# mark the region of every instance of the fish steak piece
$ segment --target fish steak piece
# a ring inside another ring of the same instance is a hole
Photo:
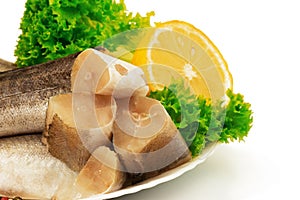
[[[82,94],[74,94],[70,93],[55,96],[50,98],[47,112],[46,123],[46,128],[44,132],[42,141],[46,144],[50,153],[57,158],[64,162],[73,170],[79,172],[89,158],[91,153],[98,147],[103,145],[107,146],[111,146],[112,128],[116,113],[116,102],[111,96]]]
[[[87,92],[99,94],[104,95],[111,95],[116,99],[129,97],[133,95],[137,95],[146,96],[149,90],[149,88],[146,83],[143,70],[140,68],[129,63],[116,58],[109,55],[101,52],[94,49],[87,49],[78,55],[78,56],[74,64],[72,72],[72,91],[76,93],[82,92],[86,93]]]
[[[191,155],[185,142],[175,125],[166,111],[159,101],[147,97],[135,96],[128,99],[122,99],[117,101],[117,116],[113,128],[113,142],[115,151],[119,154],[120,158],[126,168],[123,170],[129,173],[133,180],[130,184],[138,182],[157,175],[161,173],[191,160]]]
[[[4,72],[0,74],[0,137],[26,133],[42,132],[45,126],[46,111],[50,97],[71,92],[76,93],[91,93],[105,95],[112,95],[116,98],[122,98],[130,96],[133,94],[146,95],[149,89],[144,78],[144,73],[140,68],[120,60],[109,55],[104,49],[100,51],[93,49],[88,49],[83,52],[45,63],[29,67]]]
[[[122,169],[121,163],[116,153],[105,146],[101,146],[94,151],[84,167],[80,172],[75,183],[78,190],[79,190],[83,197],[88,197],[92,195],[107,193],[115,191],[122,188],[124,182],[126,178],[126,174],[120,170]]]

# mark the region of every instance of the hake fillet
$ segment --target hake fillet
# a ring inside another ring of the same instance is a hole
[[[8,71],[0,73],[0,136],[6,136],[27,133],[42,132],[45,126],[45,120],[48,103],[48,99],[52,96],[73,92],[78,93],[94,93],[104,95],[112,95],[116,98],[122,98],[128,94],[137,93],[145,95],[148,91],[148,87],[144,79],[142,69],[108,55],[108,52],[103,49],[100,51],[93,49],[88,49],[78,54],[74,54],[64,58],[25,68]]]
[[[122,167],[121,168],[121,163],[116,153],[107,147],[101,146],[94,151],[84,167],[80,172],[76,180],[75,184],[78,190],[81,193],[82,197],[88,197],[92,195],[100,194],[115,191],[122,188],[123,184],[125,181],[126,177],[125,173],[121,171]]]
[[[64,94],[56,96],[50,98],[47,112],[46,123],[46,128],[43,134],[43,141],[47,146],[50,153],[57,158],[66,163],[68,167],[75,171],[80,171],[89,158],[91,153],[99,146],[109,146],[111,142],[112,134],[111,132],[116,113],[116,102],[111,96],[79,94],[73,94]]]
[[[0,162],[0,196],[14,197],[18,196],[25,199],[49,199],[53,198],[62,199],[75,199],[76,195],[77,195],[73,187],[74,182],[77,176],[77,174],[67,167],[64,163],[50,155],[45,147],[41,142],[41,135],[36,134],[34,135],[28,135],[0,138],[0,153],[1,157]]]
[[[124,165],[126,171],[132,174],[132,183],[134,183],[157,175],[169,169],[174,168],[187,161],[191,160],[191,155],[185,142],[172,120],[159,101],[147,97],[137,96],[127,99],[117,100],[117,116],[113,128],[113,142],[115,151],[119,154],[120,158]]]

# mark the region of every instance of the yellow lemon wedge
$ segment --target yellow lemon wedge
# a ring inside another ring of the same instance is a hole
[[[201,95],[208,98],[217,99],[222,98],[228,88],[232,88],[232,78],[226,62],[218,49],[204,33],[192,25],[186,22],[174,20],[162,23],[157,23],[155,28],[151,29],[141,41],[138,47],[135,51],[131,62],[135,65],[139,66],[144,70],[147,81],[150,83],[152,90],[159,89],[159,87],[168,85],[171,81],[180,77],[186,80],[193,92],[197,95]]]

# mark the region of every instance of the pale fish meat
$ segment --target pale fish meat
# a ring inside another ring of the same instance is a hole
[[[70,94],[62,94],[50,98],[47,112],[46,123],[46,128],[43,134],[43,143],[47,145],[49,153],[55,157],[66,163],[68,167],[75,171],[80,171],[90,157],[90,153],[100,146],[110,146],[112,135],[112,128],[116,113],[116,102],[111,96],[105,95],[97,95],[75,94],[68,93]]]
[[[58,95],[72,92],[81,93],[94,93],[104,95],[112,95],[116,98],[122,98],[126,95],[131,94],[134,92],[145,96],[149,90],[143,76],[143,71],[139,68],[130,64],[108,55],[108,52],[101,48],[97,50],[93,49],[88,49],[80,53],[38,65],[4,72],[0,73],[0,137],[26,133],[41,132],[45,129],[46,112],[49,98]]]
[[[15,197],[17,196],[26,199],[76,199],[76,192],[73,186],[77,176],[77,174],[67,167],[64,163],[50,155],[47,150],[46,146],[41,143],[41,135],[35,134],[33,135],[26,135],[0,138],[0,153],[1,157],[0,162],[0,196]]]
[[[118,109],[115,122],[113,128],[113,143],[115,151],[119,154],[120,158],[123,163],[125,168],[132,176],[129,184],[134,184],[138,182],[155,176],[191,160],[192,158],[187,146],[184,140],[167,112],[159,101],[147,97],[139,96],[135,96],[128,99],[122,99],[117,102]]]

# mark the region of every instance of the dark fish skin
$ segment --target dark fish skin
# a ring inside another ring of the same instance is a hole
[[[78,53],[66,57],[38,65],[17,69],[4,72],[0,72],[0,137],[27,133],[42,132],[45,126],[45,119],[48,102],[49,97],[59,94],[67,93],[71,91],[71,73],[73,64],[78,54]]]

